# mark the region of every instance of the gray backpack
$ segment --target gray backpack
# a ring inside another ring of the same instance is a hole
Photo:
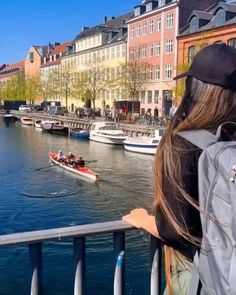
[[[228,124],[232,124],[236,131],[236,124],[228,122],[218,128],[216,136],[208,131],[202,130],[181,132],[180,136],[186,139],[203,150],[199,159],[198,168],[199,203],[203,236],[200,254],[195,256],[195,262],[190,286],[189,295],[196,295],[199,291],[198,284],[200,279],[202,286],[203,294],[212,295],[236,295],[236,142],[229,139],[226,141],[221,140],[222,134],[222,128]]]

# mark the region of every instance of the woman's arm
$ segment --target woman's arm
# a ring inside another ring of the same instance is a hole
[[[149,214],[146,210],[142,208],[138,208],[133,210],[128,214],[122,217],[122,220],[128,223],[137,228],[141,228],[145,230],[151,234],[156,237],[159,237],[158,231],[157,230],[155,218],[154,216]]]

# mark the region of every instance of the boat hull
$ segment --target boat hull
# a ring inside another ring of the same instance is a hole
[[[62,135],[68,135],[68,127],[61,126],[56,123],[41,123],[41,127],[43,131],[48,133]]]
[[[21,119],[21,123],[24,125],[29,126],[33,126],[34,124],[33,120],[29,118],[26,118],[22,117]]]
[[[145,154],[154,155],[156,154],[157,146],[157,145],[142,144],[128,143],[124,143],[124,148],[127,150],[132,152]]]
[[[83,139],[89,139],[89,131],[83,130],[85,131],[80,131],[72,130],[71,132],[71,136],[72,138]]]
[[[91,131],[90,134],[90,140],[102,143],[108,144],[119,145],[123,145],[123,141],[127,138],[124,137],[121,137],[121,138],[105,136],[97,134],[91,134]]]
[[[88,179],[94,182],[98,181],[98,174],[94,172],[86,167],[72,167],[64,163],[58,162],[57,159],[57,154],[53,152],[49,152],[49,157],[52,162],[58,166],[64,169],[74,173],[78,175]]]

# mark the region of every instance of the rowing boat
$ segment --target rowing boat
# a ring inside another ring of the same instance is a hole
[[[79,175],[87,178],[95,182],[98,180],[98,174],[94,172],[90,169],[86,167],[74,167],[65,163],[57,161],[57,153],[51,152],[49,152],[49,157],[52,162],[62,168],[71,172],[75,173]]]

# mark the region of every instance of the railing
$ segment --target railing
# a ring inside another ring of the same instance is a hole
[[[88,236],[113,233],[113,247],[118,258],[114,272],[113,295],[121,295],[125,294],[125,234],[127,231],[134,230],[134,228],[126,223],[121,221],[115,221],[113,222],[99,223],[93,224],[44,230],[4,235],[0,236],[0,247],[8,247],[20,245],[28,245],[29,249],[29,254],[31,265],[31,295],[38,295],[42,294],[42,243],[48,241],[62,240],[68,238],[73,238],[73,245],[75,269],[74,288],[74,295],[85,295],[85,270],[86,266],[85,262],[86,252],[86,237]],[[158,239],[151,237],[151,259],[152,265],[150,273],[150,295],[159,295],[161,291],[162,278],[161,277],[161,266],[162,262],[161,243]]]

